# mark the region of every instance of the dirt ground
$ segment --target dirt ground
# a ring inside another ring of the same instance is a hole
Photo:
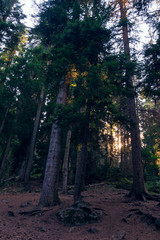
[[[109,186],[105,185],[98,187],[97,185],[91,186],[88,190],[83,192],[84,201],[91,203],[92,207],[97,211],[100,216],[100,220],[97,223],[74,227],[64,226],[59,222],[56,216],[57,212],[72,205],[73,201],[73,194],[64,195],[60,194],[60,196],[62,203],[58,206],[53,207],[48,209],[43,213],[31,216],[22,214],[19,213],[22,212],[33,210],[37,205],[40,195],[40,186],[35,184],[31,193],[24,192],[22,186],[16,187],[8,187],[1,189],[0,198],[0,239],[7,240],[7,239],[16,240],[48,240],[46,239],[55,240],[112,240],[116,239],[123,240],[121,239],[130,240],[160,240],[160,231],[154,222],[154,217],[160,217],[160,207],[156,205],[159,203],[154,201],[140,202],[139,201],[133,202],[127,202],[126,193],[128,192],[124,190],[112,190]]]

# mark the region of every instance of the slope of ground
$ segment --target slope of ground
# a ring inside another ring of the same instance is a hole
[[[22,187],[8,187],[1,189],[0,198],[0,239],[7,240],[7,239],[16,240],[45,240],[49,239],[56,240],[112,240],[116,239],[123,240],[121,239],[130,240],[156,240],[160,239],[160,230],[155,224],[155,219],[160,217],[160,208],[155,201],[139,202],[140,201],[132,202],[128,202],[126,196],[127,191],[123,190],[115,190],[111,189],[106,185],[99,187],[95,186],[83,192],[83,200],[89,202],[98,213],[100,215],[100,219],[97,223],[74,227],[64,226],[59,222],[56,216],[56,213],[72,205],[73,201],[73,197],[71,194],[65,195],[60,194],[62,203],[58,206],[47,209],[44,211],[31,216],[19,213],[23,212],[27,212],[34,209],[38,202],[40,195],[40,186],[35,186],[30,194],[23,191]]]

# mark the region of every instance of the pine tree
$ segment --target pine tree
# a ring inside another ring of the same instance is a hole
[[[19,0],[1,0],[0,3],[0,50],[2,51],[4,48],[11,51],[14,51],[15,48],[18,44],[20,40],[20,36],[24,33],[24,24],[20,21],[25,17],[22,12],[21,6]]]
[[[135,101],[135,95],[133,83],[133,77],[132,72],[130,72],[129,64],[131,64],[130,44],[129,39],[128,26],[127,11],[126,4],[125,0],[119,0],[119,2],[121,17],[120,23],[122,27],[123,39],[125,58],[126,56],[126,65],[128,65],[128,67],[126,67],[126,74],[125,72],[126,80],[126,85],[127,89],[130,93],[130,97],[128,97],[128,104],[129,116],[131,123],[132,124],[130,128],[131,134],[132,157],[133,169],[133,184],[132,189],[129,195],[130,196],[136,199],[144,200],[148,196],[148,192],[146,190],[144,183],[144,179],[142,162],[141,153],[141,145],[138,119],[137,117]]]
[[[86,114],[87,118],[83,134],[84,144],[81,159],[83,159],[82,164],[82,169],[84,169],[87,147],[90,109],[93,104],[94,106],[94,90],[98,82],[96,83],[95,73],[98,68],[98,62],[101,66],[101,61],[98,55],[100,54],[104,54],[108,46],[104,45],[109,41],[110,30],[105,29],[104,24],[106,21],[106,14],[102,6],[98,11],[103,13],[99,17],[97,16],[90,17],[87,9],[89,8],[86,2],[83,3],[76,1],[74,5],[69,2],[59,5],[59,1],[48,2],[46,10],[42,12],[39,26],[34,30],[39,32],[43,37],[49,29],[51,34],[42,39],[42,43],[44,40],[44,44],[54,46],[52,50],[53,57],[52,59],[53,65],[60,82],[60,87],[58,91],[57,103],[62,110],[66,104],[66,99],[68,95],[67,90],[69,84],[66,81],[67,72],[73,64],[74,65],[79,75],[79,79],[81,83],[82,92],[84,88],[85,94],[84,101],[82,107],[86,107]],[[58,177],[61,163],[60,158],[62,128],[60,118],[53,124],[48,155],[46,166],[45,175],[39,205],[43,206],[46,205],[53,205],[59,203],[58,192]],[[82,170],[78,179],[79,182],[75,189],[81,188]],[[52,19],[52,24],[44,25],[49,14]],[[60,15],[57,20],[57,11],[59,8]],[[55,114],[55,118],[57,118],[57,114],[56,109]],[[99,78],[102,72],[98,72]],[[98,97],[95,91],[95,98]],[[78,197],[80,192],[79,190],[78,190]]]

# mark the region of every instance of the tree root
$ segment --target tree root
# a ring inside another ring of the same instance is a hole
[[[129,193],[128,195],[127,193],[127,197],[130,198],[129,202],[136,201],[144,201],[148,200],[153,201],[160,201],[160,195],[157,195],[148,193],[148,191],[146,190],[141,194],[137,196],[136,195],[134,191],[132,189]]]
[[[158,195],[152,194],[154,195],[147,193],[145,193],[145,196],[147,200],[160,201],[160,195]]]
[[[32,216],[39,215],[39,216],[43,214],[45,212],[54,209],[52,208],[41,208],[37,206],[37,207],[31,210],[27,211],[20,211],[19,214],[21,215],[25,215]]]

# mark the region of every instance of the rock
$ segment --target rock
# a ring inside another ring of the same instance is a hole
[[[42,226],[38,229],[42,232],[46,232],[46,229]]]
[[[8,211],[8,216],[13,217],[15,217],[14,212],[10,211]]]
[[[94,227],[90,227],[92,228],[88,229],[88,232],[94,234],[100,231]]]
[[[118,233],[116,234],[111,238],[114,240],[123,240],[125,238],[126,232],[124,231],[118,231],[120,232],[116,232]]]
[[[75,231],[77,229],[74,227],[72,227],[69,229],[69,233],[71,233]]]
[[[58,219],[65,225],[72,226],[77,226],[86,224],[91,223],[97,222],[98,220],[98,216],[96,212],[92,209],[89,203],[82,201],[78,201],[70,207],[68,209],[60,211],[57,215]]]

